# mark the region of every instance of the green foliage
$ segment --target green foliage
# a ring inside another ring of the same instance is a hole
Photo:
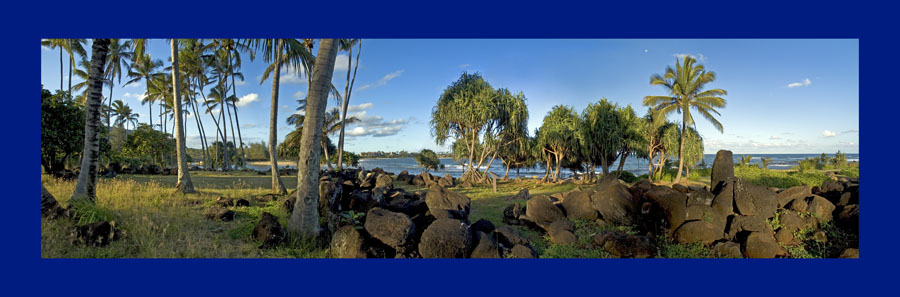
[[[578,240],[575,244],[569,245],[562,245],[550,243],[542,249],[540,258],[612,258],[611,254],[601,247],[594,247],[593,236],[609,229],[609,227],[599,227],[594,221],[588,220],[575,220],[575,234]],[[543,239],[549,240],[549,236]]]
[[[755,166],[748,166],[744,167],[735,167],[735,176],[744,179],[751,183],[768,187],[773,187],[786,188],[805,184],[811,186],[816,186],[820,185],[829,178],[823,173],[819,172],[796,172],[772,170],[765,170]]]
[[[741,157],[739,161],[739,166],[742,167],[746,167],[750,165],[750,161],[752,160],[752,155],[741,155]]]
[[[620,126],[619,117],[617,113],[617,105],[608,101],[606,98],[602,98],[598,103],[589,103],[587,107],[582,111],[582,116],[578,124],[580,138],[578,139],[582,154],[585,156],[585,161],[597,165],[606,165],[604,172],[608,172],[608,167],[616,160],[618,153],[624,142],[624,127]],[[546,125],[547,119],[544,120]]]
[[[359,159],[360,159],[359,155],[351,152],[345,151],[343,153],[343,162],[344,166],[353,167],[357,167],[359,163]],[[333,163],[337,163],[337,158],[338,158],[337,154],[330,154],[329,157],[331,162]]]
[[[800,242],[800,245],[786,247],[791,257],[798,258],[837,258],[846,248],[858,246],[858,237],[852,233],[837,227],[831,221],[820,224],[819,229],[811,228],[807,228],[796,231],[793,234],[796,241]],[[825,241],[817,239],[814,235],[820,230],[825,233]]]
[[[856,166],[855,167],[845,168],[838,172],[839,175],[841,175],[854,178],[859,178],[859,168],[860,167]]]
[[[423,149],[420,153],[415,156],[415,159],[419,165],[423,167],[426,171],[430,169],[437,169],[440,164],[440,160],[434,151],[427,149]]]
[[[114,221],[115,217],[112,212],[99,206],[96,204],[89,201],[70,201],[74,211],[73,216],[76,225],[80,226],[102,221]]]
[[[168,135],[153,129],[148,125],[144,124],[140,124],[132,133],[128,135],[122,149],[121,156],[128,159],[137,160],[139,164],[132,164],[132,166],[138,166],[142,164],[148,165],[152,163],[157,164],[163,162],[164,156],[175,154],[175,140]]]
[[[760,158],[761,162],[759,167],[763,169],[768,169],[769,163],[771,162],[771,158]]]
[[[619,179],[627,183],[632,183],[639,180],[639,178],[632,173],[628,171],[627,171],[622,170],[620,174],[619,171],[614,171],[609,174],[614,175],[619,175]]]
[[[663,237],[661,237],[656,240],[660,243],[658,246],[658,256],[664,258],[714,258],[718,255],[712,248],[701,243],[685,244],[680,244],[667,240]]]
[[[84,139],[85,114],[83,107],[71,100],[66,99],[68,94],[59,90],[55,95],[42,88],[41,100],[41,163],[46,172],[53,172],[64,169],[66,159],[79,154],[84,145]]]

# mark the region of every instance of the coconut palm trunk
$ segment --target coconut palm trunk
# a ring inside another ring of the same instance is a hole
[[[72,76],[74,65],[74,63],[72,63],[73,59],[70,59],[70,65],[68,73],[68,93],[67,95],[69,100],[71,100],[73,98],[72,93]]]
[[[679,160],[679,164],[675,180],[673,181],[676,183],[680,182],[682,176],[682,172],[684,165],[684,150],[685,146],[684,145],[685,141],[686,129],[686,122],[688,121],[687,112],[683,112],[684,118],[682,122],[682,131],[680,139]]]
[[[62,90],[64,85],[64,79],[63,52],[63,46],[59,46],[59,52],[60,72],[60,85],[59,90]]]
[[[276,147],[277,141],[277,129],[278,95],[281,63],[283,47],[283,40],[279,39],[276,48],[275,67],[273,74],[273,87],[270,114],[269,133],[269,141],[268,145],[270,157],[270,163],[272,175],[272,191],[277,194],[288,194],[285,187],[278,172]]]
[[[84,144],[82,155],[81,169],[78,178],[74,193],[70,201],[89,201],[93,202],[96,198],[96,185],[98,169],[100,120],[100,111],[102,104],[101,100],[103,83],[103,68],[107,56],[110,39],[94,39],[92,46],[92,52],[88,91],[85,103],[86,114]]]
[[[320,141],[325,112],[338,46],[334,39],[323,39],[320,43],[314,66],[313,78],[307,99],[306,116],[303,129],[298,165],[298,182],[294,207],[288,225],[288,230],[293,232],[305,238],[313,238],[318,235],[320,230],[318,210],[318,188],[320,165],[319,148],[315,147]]]
[[[240,146],[241,160],[241,167],[244,168],[246,167],[245,154],[242,139],[237,109],[235,104],[232,104],[232,106],[234,113],[235,122],[238,127],[237,131],[238,135],[238,141]],[[237,97],[236,96],[236,89],[235,78],[234,80],[235,75],[231,75],[233,96]],[[234,73],[231,57],[231,53],[229,50],[228,57],[229,64],[229,68]]]
[[[176,128],[174,129],[177,149],[176,154],[178,172],[177,176],[176,191],[183,193],[193,193],[195,192],[186,162],[186,152],[184,132],[184,126],[181,102],[181,85],[177,43],[177,39],[171,39],[171,49],[173,65],[172,67],[173,89],[173,97],[175,101],[173,105],[174,111],[174,120]]]
[[[343,159],[345,131],[345,123],[350,98],[357,71],[359,64],[359,57],[361,50],[361,38],[358,42],[358,49],[356,59],[357,64],[354,68],[352,82],[350,79],[350,69],[352,65],[351,59],[352,55],[352,47],[349,48],[348,59],[348,70],[347,74],[348,84],[345,90],[345,96],[343,104],[341,120],[341,127],[339,137],[337,165],[337,170],[341,172],[343,165]]]

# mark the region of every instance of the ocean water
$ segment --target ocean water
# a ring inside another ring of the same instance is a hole
[[[369,170],[377,167],[396,174],[404,170],[411,174],[417,174],[423,171],[413,158],[386,158],[382,159],[360,159],[359,167]],[[757,166],[763,157],[772,159],[767,168],[774,169],[788,169],[798,165],[800,161],[806,158],[817,157],[821,154],[753,154],[750,163]],[[455,162],[449,158],[441,158],[444,169],[428,170],[433,174],[442,176],[448,173],[455,177],[460,177],[463,170],[463,165]],[[636,175],[647,174],[648,161],[636,158],[627,158],[623,169]],[[542,167],[520,169],[519,174],[523,177],[530,178],[534,176],[542,177],[545,171]],[[505,168],[498,158],[491,166],[489,170],[502,177],[505,173]],[[706,154],[703,159],[708,166],[712,166],[716,154]],[[846,154],[848,162],[859,162],[859,154]],[[264,171],[269,171],[269,166],[248,166],[248,168]],[[571,171],[560,169],[561,177],[571,176]],[[734,162],[739,164],[740,154],[734,154]],[[516,173],[514,169],[510,169],[509,177],[515,177]],[[617,160],[610,170],[615,170],[619,164]],[[596,172],[600,172],[601,168],[596,168]],[[480,170],[485,170],[485,163]]]

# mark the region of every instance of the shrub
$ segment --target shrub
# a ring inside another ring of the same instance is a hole
[[[432,169],[437,169],[440,164],[440,160],[436,154],[431,150],[427,149],[423,149],[420,153],[415,156],[415,159],[421,167],[422,166],[425,170]]]
[[[620,175],[619,178],[620,179],[627,183],[631,183],[637,181],[638,179],[639,178],[632,173],[628,171],[623,170]],[[615,175],[620,173],[618,171],[614,171],[609,173],[611,175]]]

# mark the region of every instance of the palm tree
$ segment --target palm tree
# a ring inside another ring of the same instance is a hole
[[[75,67],[75,54],[80,55],[83,59],[86,55],[86,52],[84,48],[85,42],[86,44],[86,39],[67,39],[67,46],[66,48],[69,55],[69,62],[68,85],[68,94],[70,101],[72,98],[72,93],[73,89],[72,82],[73,71]]]
[[[133,112],[132,108],[120,100],[116,100],[113,104],[113,112],[116,116],[115,125],[123,125],[127,130],[128,124],[132,124],[132,127],[136,126],[139,114]]]
[[[760,167],[765,170],[769,169],[768,168],[769,163],[771,162],[771,158],[760,158],[761,164],[760,162]]]
[[[320,144],[322,148],[326,163],[329,169],[332,169],[326,143],[329,135],[338,132],[341,127],[360,121],[357,117],[352,117],[341,120],[341,112],[340,108],[336,107],[324,114],[324,122],[321,131],[321,139]],[[295,113],[287,118],[287,125],[295,125],[295,130],[291,132],[285,137],[285,141],[290,143],[290,146],[298,148],[300,147],[301,136],[305,115],[299,113]],[[305,100],[299,100],[302,104],[296,109],[299,111],[306,109]],[[338,159],[337,163],[342,163],[342,159]]]
[[[103,81],[102,77],[103,69],[107,56],[110,40],[108,39],[94,39],[92,46],[92,52],[88,93],[85,103],[85,127],[84,148],[82,154],[81,168],[73,195],[70,201],[86,201],[93,202],[96,198],[96,184],[98,169],[99,145],[100,117],[101,97]]]
[[[348,51],[347,83],[345,88],[343,104],[341,111],[341,123],[347,123],[346,118],[349,102],[359,63],[359,56],[361,52],[361,39],[341,39],[340,44],[340,50],[344,51]],[[340,128],[338,148],[337,170],[341,172],[343,163],[342,161],[345,132],[345,125],[341,125]],[[358,49],[356,59],[356,65],[353,69],[353,77],[351,81],[350,69],[352,65],[352,49],[354,44],[358,45]]]
[[[272,97],[270,113],[269,132],[269,144],[270,163],[272,175],[272,191],[278,194],[287,194],[286,189],[278,173],[277,166],[277,155],[276,151],[277,137],[277,116],[280,75],[282,65],[286,65],[296,71],[305,69],[308,76],[312,67],[313,58],[308,48],[304,46],[296,39],[255,39],[246,41],[245,45],[249,48],[262,51],[264,60],[273,63],[266,69],[259,84],[263,84],[270,74],[272,75]]]
[[[288,225],[288,229],[304,238],[313,238],[318,235],[320,228],[318,216],[318,178],[320,169],[319,164],[320,157],[317,146],[320,139],[329,92],[338,46],[336,41],[332,39],[323,39],[320,43],[317,57],[315,61],[315,70],[307,99],[306,125],[304,125],[298,163],[298,182],[294,207]]]
[[[105,76],[110,87],[109,93],[110,91],[107,115],[107,127],[111,127],[111,116],[113,92],[114,87],[116,82],[121,83],[121,79],[124,67],[126,71],[130,71],[131,65],[129,62],[132,58],[132,52],[130,52],[132,42],[130,40],[122,41],[119,39],[111,39],[107,61],[105,68]],[[108,138],[111,136],[109,133]]]
[[[240,51],[248,51],[251,55],[251,60],[254,56],[254,52],[249,50],[249,48],[244,44],[242,44],[233,39],[217,39],[213,42],[219,47],[227,53],[228,68],[228,75],[231,79],[232,95],[229,99],[233,98],[235,100],[231,100],[230,105],[234,112],[235,125],[237,125],[238,144],[240,144],[241,156],[241,166],[245,168],[245,155],[238,115],[237,108],[235,104],[237,102],[235,78],[239,77],[243,82],[244,78],[243,73],[235,71],[241,67],[241,60]],[[232,137],[235,135],[232,132]]]
[[[68,42],[64,39],[45,39],[41,41],[41,45],[50,49],[59,49],[60,73],[60,85],[59,89],[62,90],[63,88],[64,73],[63,70],[63,52],[66,48],[68,46]]]
[[[149,116],[150,126],[153,127],[153,112],[152,114],[153,103],[156,102],[155,98],[151,98],[149,95],[151,82],[151,77],[156,74],[156,70],[164,64],[161,60],[152,60],[148,53],[147,54],[136,58],[132,66],[127,75],[130,79],[125,84],[126,86],[130,84],[137,83],[143,80],[146,86],[146,90],[145,95],[140,104],[148,104],[149,110]]]
[[[184,124],[182,120],[181,102],[178,102],[173,105],[175,127],[174,131],[177,149],[176,153],[178,172],[178,176],[176,186],[176,190],[186,194],[195,192],[186,163],[186,150],[183,130]],[[172,73],[173,99],[180,101],[181,95],[181,80],[179,67],[178,50],[178,39],[171,39]]]
[[[724,89],[716,89],[704,90],[705,85],[715,80],[716,76],[714,72],[706,70],[702,64],[695,64],[695,58],[685,55],[681,64],[676,60],[676,68],[667,67],[664,75],[654,74],[650,80],[650,85],[663,85],[670,94],[665,96],[646,96],[643,100],[643,104],[653,108],[662,115],[667,116],[674,112],[680,113],[682,117],[682,124],[681,131],[685,131],[688,125],[696,126],[690,110],[693,109],[713,124],[718,131],[723,132],[723,125],[713,116],[721,114],[715,109],[726,107],[726,101],[719,96],[728,95]],[[678,171],[674,182],[680,182],[684,165],[685,133],[681,133]]]

